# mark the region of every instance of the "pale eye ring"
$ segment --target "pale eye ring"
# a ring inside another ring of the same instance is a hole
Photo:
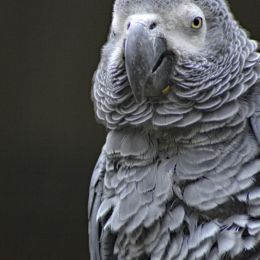
[[[203,19],[200,17],[195,17],[192,22],[191,27],[194,29],[200,29],[202,27],[203,23]]]

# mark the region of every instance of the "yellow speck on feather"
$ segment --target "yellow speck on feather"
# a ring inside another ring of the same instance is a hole
[[[167,86],[162,90],[162,94],[167,95],[171,92],[171,87],[169,85]]]

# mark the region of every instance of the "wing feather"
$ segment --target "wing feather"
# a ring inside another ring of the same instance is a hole
[[[96,219],[97,213],[100,206],[103,192],[103,180],[105,173],[105,169],[106,159],[105,155],[104,148],[98,160],[92,175],[90,186],[89,195],[88,211],[89,237],[89,244],[91,259],[94,260],[101,260],[101,226],[100,222]]]
[[[254,97],[253,97],[256,108],[254,113],[250,119],[251,126],[254,134],[260,146],[260,83],[259,83],[253,88],[255,88]]]

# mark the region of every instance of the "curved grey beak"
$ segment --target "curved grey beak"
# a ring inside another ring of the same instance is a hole
[[[161,37],[154,37],[152,34],[150,29],[144,23],[137,22],[130,26],[125,46],[125,58],[126,70],[131,88],[137,102],[142,102],[144,97],[157,97],[161,95],[161,91],[169,84],[169,76],[172,65],[172,52],[170,56],[167,47],[166,40]]]

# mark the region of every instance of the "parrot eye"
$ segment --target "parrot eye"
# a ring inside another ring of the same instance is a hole
[[[203,19],[200,17],[195,17],[192,22],[191,27],[194,29],[200,29],[202,27],[203,23]]]

